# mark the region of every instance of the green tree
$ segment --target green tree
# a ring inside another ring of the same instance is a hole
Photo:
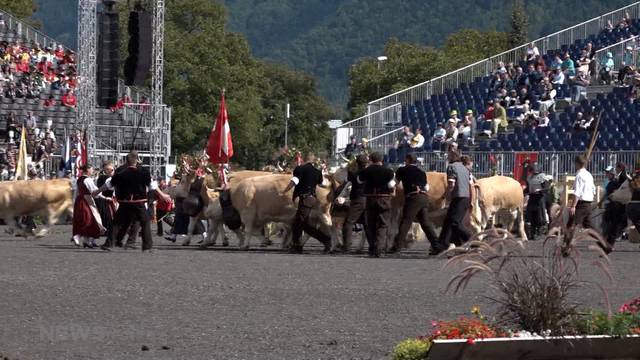
[[[389,59],[382,64],[378,64],[377,59],[371,58],[362,59],[352,66],[349,73],[350,79],[350,103],[352,110],[352,116],[359,116],[366,112],[366,102],[420,83],[501,52],[508,48],[507,34],[495,31],[489,31],[483,32],[471,29],[464,29],[450,35],[442,48],[435,48],[403,42],[393,38],[386,43],[384,53]]]
[[[510,47],[512,48],[520,46],[524,44],[528,41],[528,30],[529,22],[528,17],[523,0],[513,0],[513,5],[511,17],[511,29],[509,35]]]
[[[36,11],[36,5],[33,0],[0,0],[0,8],[11,13],[21,19],[26,19],[30,18],[32,14]]]
[[[332,112],[327,102],[317,95],[313,79],[301,73],[291,71],[281,66],[262,63],[252,56],[248,43],[242,35],[225,31],[226,17],[225,8],[220,4],[206,0],[169,0],[166,5],[165,42],[165,102],[173,108],[172,139],[176,153],[199,152],[204,148],[218,112],[220,88],[225,88],[227,105],[235,152],[233,161],[250,168],[260,168],[270,159],[275,149],[284,144],[284,133],[283,106],[288,101],[292,104],[293,114],[289,129],[289,141],[292,146],[318,151],[328,149],[330,134],[325,123],[331,118]],[[121,3],[121,14],[128,9],[126,4]],[[126,41],[121,49],[126,58]],[[126,19],[122,18],[122,27],[126,29]]]

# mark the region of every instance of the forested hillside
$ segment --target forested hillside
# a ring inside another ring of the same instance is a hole
[[[343,106],[348,102],[348,68],[361,57],[379,55],[389,37],[395,37],[402,41],[433,46],[442,45],[449,34],[463,28],[504,31],[508,29],[512,0],[395,0],[224,0],[229,16],[228,29],[246,34],[253,52],[257,57],[285,63],[316,76],[321,93],[334,103]],[[526,6],[529,17],[529,36],[535,37],[555,31],[631,3],[629,0],[526,0]],[[35,16],[43,22],[44,30],[64,40],[75,41],[76,0],[37,0],[39,9]],[[185,4],[191,0],[179,0]]]

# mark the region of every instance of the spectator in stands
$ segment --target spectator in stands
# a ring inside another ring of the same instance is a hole
[[[401,135],[398,141],[397,147],[400,148],[408,148],[410,145],[411,140],[413,139],[414,135],[411,131],[411,129],[407,126],[405,126]]]
[[[536,126],[539,127],[547,127],[550,125],[549,112],[547,111],[541,111],[539,117],[537,117],[537,121]]]
[[[584,72],[589,75],[590,70],[590,66],[591,60],[589,56],[588,50],[584,49],[586,50],[582,50],[580,58],[577,61],[578,68],[578,72]]]
[[[517,88],[520,88],[527,85],[527,81],[528,77],[527,76],[524,72],[522,67],[519,65],[516,69],[516,72],[513,78],[514,83]]]
[[[564,85],[566,80],[564,72],[559,68],[555,68],[552,73],[553,77],[552,84],[556,85],[556,86],[560,85]]]
[[[569,53],[568,52],[564,54],[564,59],[562,64],[562,68],[565,72],[568,77],[572,78],[576,75],[576,71],[574,62],[571,58]]]
[[[6,131],[7,141],[15,140],[14,137],[18,130],[18,126],[19,126],[14,112],[10,112],[6,117]]]
[[[445,141],[445,146],[447,146],[455,144],[457,145],[457,141],[459,133],[457,128],[457,124],[456,119],[452,118],[448,120],[448,125],[446,130]]]
[[[540,55],[540,53],[538,47],[532,41],[527,48],[526,52],[526,56],[525,60],[528,62],[532,62],[536,60]]]
[[[533,123],[533,122],[535,118],[535,113],[531,110],[530,105],[528,102],[522,105],[522,113],[516,117],[516,121],[523,125],[528,126]]]
[[[438,123],[436,129],[433,134],[432,143],[434,151],[435,150],[440,150],[444,145],[446,138],[446,131],[442,123]]]
[[[25,118],[25,122],[27,129],[32,130],[36,129],[37,127],[37,118],[34,114],[33,111],[29,111],[26,116]]]
[[[553,85],[550,81],[548,77],[545,77],[542,83],[540,103],[540,111],[546,111],[550,109],[554,109],[555,105],[555,97],[557,93]]]
[[[48,99],[44,100],[44,107],[48,108],[54,106],[55,104],[55,99],[53,95],[49,95]]]
[[[506,107],[505,109],[506,104],[503,100],[499,102],[496,102],[494,113],[493,128],[493,136],[497,136],[499,128],[506,129],[508,126],[508,121],[506,111]]]
[[[18,96],[15,84],[11,83],[5,92],[4,96],[10,100],[11,100],[12,103],[15,103],[15,101]]]
[[[110,110],[113,112],[116,112],[124,108],[125,104],[130,103],[131,103],[131,100],[126,94],[122,96]]]
[[[562,60],[559,54],[556,54],[550,65],[550,68],[553,69],[561,69],[563,61]]]
[[[586,98],[587,87],[589,86],[590,82],[587,73],[584,71],[580,71],[577,76],[574,83],[574,95],[573,99],[574,103],[578,103],[584,98]]]
[[[494,102],[493,100],[489,100],[487,104],[487,106],[485,110],[484,117],[485,120],[490,121],[494,119],[494,115],[495,109]]]
[[[76,107],[76,98],[74,94],[73,90],[68,90],[62,97],[61,101],[62,105],[70,109],[75,109]]]
[[[611,84],[613,78],[612,73],[615,65],[613,55],[610,51],[606,53],[606,58],[602,59],[600,65],[601,69],[599,73],[601,83],[606,84]]]
[[[458,113],[457,110],[453,109],[455,110],[451,110],[450,114],[450,118],[449,120],[451,123],[452,119],[455,123],[457,125],[460,120],[458,117]]]
[[[422,134],[422,129],[418,128],[415,135],[412,139],[410,144],[410,148],[414,151],[421,151],[423,147],[425,142],[425,138]]]

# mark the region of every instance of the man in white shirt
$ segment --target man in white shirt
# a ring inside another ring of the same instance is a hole
[[[416,128],[416,133],[410,143],[410,147],[415,150],[417,150],[421,149],[424,145],[425,140],[423,135],[422,134],[422,129],[418,128],[417,130]]]
[[[574,193],[570,196],[569,205],[570,217],[568,226],[571,228],[577,225],[580,225],[584,228],[593,228],[591,222],[591,217],[592,205],[596,191],[596,189],[592,175],[585,168],[587,161],[585,157],[581,155],[576,157],[574,161],[577,171],[574,186]]]

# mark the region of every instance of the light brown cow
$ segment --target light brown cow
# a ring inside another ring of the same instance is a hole
[[[473,195],[471,217],[471,225],[475,232],[479,232],[485,230],[489,221],[493,221],[496,214],[499,210],[507,210],[511,215],[511,222],[506,229],[512,229],[514,221],[519,218],[518,231],[523,241],[527,241],[524,225],[524,215],[523,211],[524,203],[524,197],[522,188],[519,182],[512,178],[503,176],[493,176],[477,180],[474,185],[475,193]]]
[[[48,232],[49,226],[55,224],[64,213],[71,215],[73,211],[72,188],[72,184],[70,180],[66,179],[60,179],[56,180],[40,180],[18,181],[0,182],[0,217],[9,225],[18,226],[14,218],[22,216],[44,216],[45,224],[36,235],[39,237],[45,236]]]
[[[205,184],[201,189],[200,195],[204,203],[204,207],[200,213],[190,218],[187,236],[181,245],[186,246],[190,244],[197,222],[203,220],[207,221],[207,235],[203,243],[203,247],[215,245],[217,237],[221,235],[224,239],[224,233],[222,209],[219,202],[219,193],[214,189],[209,188],[213,184],[206,184],[211,181],[205,181]],[[270,173],[259,171],[240,171],[229,174],[228,181],[228,188],[232,191],[238,183],[245,179],[260,176],[270,175]],[[189,190],[195,179],[195,174],[189,174],[184,176],[171,194],[173,198],[178,197],[187,197],[189,194]],[[223,239],[223,245],[227,247],[228,241]]]
[[[240,239],[240,248],[249,249],[251,237],[255,235],[267,224],[271,222],[281,223],[290,228],[293,223],[297,209],[297,202],[292,201],[292,192],[283,193],[291,179],[291,175],[279,175],[275,174],[247,179],[240,182],[231,193],[231,197],[234,208],[238,210],[244,226],[244,233],[237,231],[236,233]],[[316,193],[318,201],[311,213],[310,221],[318,224],[321,231],[331,235],[333,245],[335,244],[336,232],[332,225],[330,210],[333,197],[330,189],[318,187]],[[284,248],[289,244],[286,239],[283,243]],[[292,235],[288,231],[287,239]]]

